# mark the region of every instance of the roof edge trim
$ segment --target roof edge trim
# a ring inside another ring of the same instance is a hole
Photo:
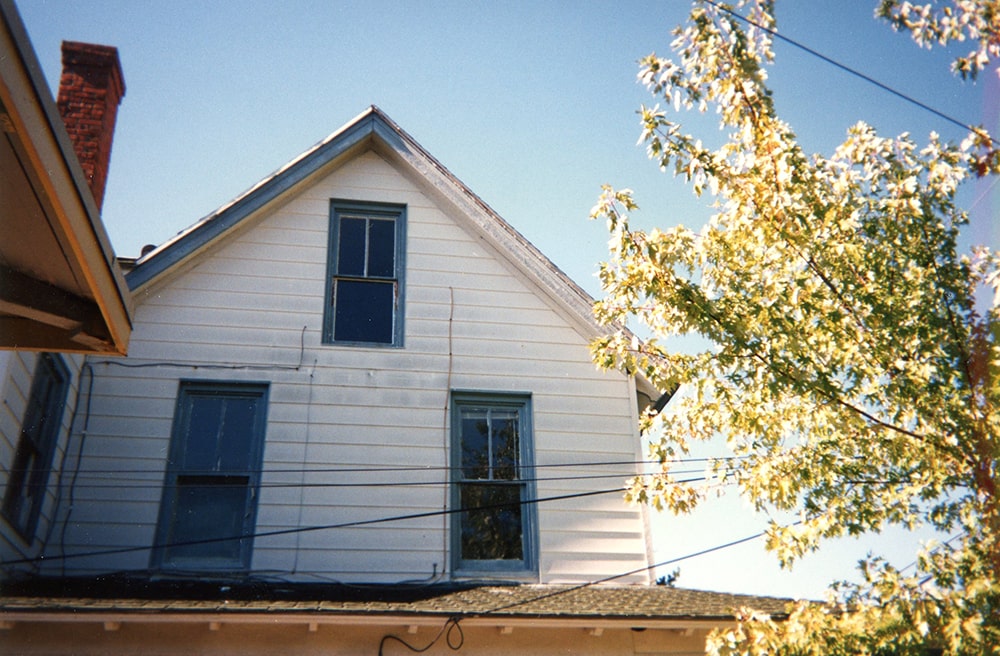
[[[336,159],[368,140],[377,130],[375,118],[377,109],[372,106],[343,127],[261,180],[231,201],[204,217],[169,240],[136,260],[134,268],[124,276],[131,290],[135,291],[185,261],[246,218],[258,211]]]

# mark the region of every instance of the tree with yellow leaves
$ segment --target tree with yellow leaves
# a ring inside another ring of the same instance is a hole
[[[656,476],[634,480],[627,497],[681,513],[697,507],[708,487],[676,480],[669,465],[699,441],[725,439],[730,453],[713,461],[714,482],[732,482],[757,509],[796,515],[796,522],[770,524],[766,543],[784,566],[820,546],[824,539],[879,531],[891,525],[932,527],[953,539],[923,548],[914,571],[905,573],[874,557],[863,565],[861,584],[836,588],[835,604],[798,604],[781,623],[747,612],[733,629],[715,634],[711,646],[718,654],[924,654],[928,648],[951,654],[999,653],[1000,636],[1000,307],[976,312],[976,288],[998,289],[998,255],[981,246],[961,253],[958,238],[968,216],[956,203],[956,190],[977,175],[995,175],[1000,167],[992,138],[976,129],[960,144],[945,143],[933,134],[923,146],[906,136],[886,138],[859,122],[830,156],[806,155],[775,110],[765,68],[772,60],[773,3],[767,0],[741,2],[749,27],[735,18],[733,8],[696,0],[687,24],[677,29],[673,60],[651,55],[642,62],[640,78],[667,107],[642,108],[643,134],[651,158],[715,200],[716,212],[703,229],[636,230],[628,220],[636,205],[630,191],[606,189],[592,215],[609,223],[612,254],[600,273],[605,296],[595,311],[610,327],[637,321],[651,337],[639,342],[623,329],[594,343],[595,358],[602,366],[643,373],[661,389],[681,390],[661,414],[645,416],[645,429],[659,431],[652,453],[663,466]],[[998,2],[958,0],[938,10],[885,0],[878,13],[925,44],[967,36],[980,45],[955,70],[973,78],[997,52]],[[671,118],[679,108],[716,110],[729,138],[718,148],[707,147]],[[669,348],[675,336],[697,334],[711,345],[698,353],[675,353]]]

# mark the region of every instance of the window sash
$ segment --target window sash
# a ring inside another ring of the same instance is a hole
[[[41,353],[38,358],[14,459],[3,500],[3,514],[11,525],[24,540],[30,542],[33,538],[40,516],[51,466],[69,387],[69,373],[61,357],[56,354]]]
[[[402,346],[403,288],[403,270],[405,213],[404,206],[334,200],[331,204],[331,214],[327,293],[324,321],[324,343],[366,346]]]
[[[199,381],[182,381],[175,414],[173,435],[161,506],[156,545],[152,558],[153,567],[201,570],[246,570],[250,565],[266,419],[267,383],[226,383]]]
[[[530,501],[534,493],[534,485],[529,476],[531,465],[531,430],[530,395],[523,394],[472,392],[452,392],[452,505],[459,511],[452,515],[452,568],[459,576],[502,573],[520,578],[533,575],[537,569],[536,511]]]

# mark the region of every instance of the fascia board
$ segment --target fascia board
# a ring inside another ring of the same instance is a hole
[[[490,244],[549,297],[571,313],[574,322],[584,333],[584,337],[595,338],[606,331],[594,319],[592,311],[594,299],[454,175],[407,134],[383,115],[383,127],[375,132],[395,161],[403,164],[413,172],[412,178],[454,208],[456,216],[468,217],[475,231],[487,239]],[[386,132],[392,139],[382,136]]]
[[[132,299],[115,257],[94,200],[81,168],[21,19],[12,0],[0,0],[0,13],[4,28],[0,33],[0,92],[0,98],[7,110],[15,134],[24,136],[21,142],[34,178],[41,184],[41,193],[48,204],[46,214],[63,247],[78,263],[88,291],[93,294],[111,336],[113,353],[125,355],[131,331]]]
[[[439,626],[444,620],[458,618],[463,626],[499,626],[520,627],[524,629],[598,628],[607,629],[629,629],[706,630],[736,626],[732,617],[673,617],[637,615],[633,617],[575,617],[562,615],[544,616],[535,615],[523,616],[500,614],[477,614],[433,613],[427,612],[409,613],[379,612],[361,613],[346,611],[287,612],[275,611],[260,612],[233,610],[222,612],[190,612],[165,610],[160,612],[96,611],[81,612],[77,609],[63,611],[10,611],[0,613],[0,621],[12,623],[95,623],[204,624],[209,623],[251,625],[256,624],[279,625],[366,626]]]
[[[377,119],[375,132],[384,148],[382,152],[398,163],[404,165],[413,172],[412,179],[454,208],[456,216],[468,217],[475,231],[482,236],[519,271],[549,298],[564,310],[564,315],[573,322],[583,337],[589,340],[603,336],[609,332],[608,328],[598,323],[593,312],[595,300],[536,247],[401,128],[377,108],[373,108]],[[643,376],[637,373],[634,377],[637,387],[654,397],[660,392]]]
[[[251,216],[256,214],[298,186],[335,162],[345,158],[369,141],[374,129],[373,118],[369,110],[301,155],[280,168],[231,201],[200,220],[136,261],[135,267],[125,276],[129,286],[135,293],[167,272],[201,252],[217,239]]]

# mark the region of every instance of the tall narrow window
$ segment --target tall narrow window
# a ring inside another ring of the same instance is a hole
[[[453,515],[453,562],[455,573],[504,572],[530,574],[536,569],[534,505],[528,503],[533,493],[533,486],[530,481],[531,461],[531,437],[530,398],[526,395],[463,393],[455,392],[453,396],[452,422],[453,442],[453,505],[462,511]]]
[[[69,373],[60,356],[42,352],[38,358],[12,469],[9,476],[3,502],[3,515],[23,539],[30,542],[33,538],[41,510],[69,386]]]
[[[243,570],[249,568],[266,418],[267,385],[249,384],[182,382],[176,412],[155,551],[153,557],[154,565],[166,568],[201,570]]]
[[[329,269],[324,338],[327,343],[401,346],[403,333],[403,269],[405,210],[404,206],[334,201],[331,208]]]

